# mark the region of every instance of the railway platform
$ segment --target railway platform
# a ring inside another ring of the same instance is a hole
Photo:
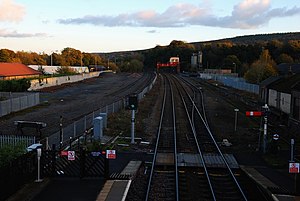
[[[96,201],[114,201],[118,200],[121,201],[125,200],[126,197],[131,184],[131,179],[135,177],[136,174],[142,163],[142,161],[138,161],[132,160],[127,165],[120,174],[113,174],[110,176],[117,179],[111,180],[107,180],[104,185],[102,189],[97,197]],[[125,177],[125,180],[121,180],[119,179],[124,179]]]
[[[265,176],[261,174],[258,170],[253,167],[245,166],[241,165],[240,168],[252,179],[266,192],[276,201],[289,201],[300,200],[300,197],[291,195],[288,195],[280,193],[274,193],[273,194],[272,189],[285,189],[281,186],[278,186],[278,185],[274,183]]]

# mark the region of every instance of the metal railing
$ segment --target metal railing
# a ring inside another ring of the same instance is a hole
[[[67,126],[62,128],[61,129],[50,136],[40,141],[40,143],[44,144],[46,147],[46,149],[51,149],[51,146],[54,145],[57,147],[70,143],[70,139],[75,139],[82,135],[89,129],[93,127],[93,124],[94,118],[100,115],[100,113],[106,113],[108,117],[108,115],[119,111],[123,109],[127,106],[127,103],[125,98],[123,98],[110,104],[100,108],[87,115]],[[156,81],[157,77],[157,75],[156,75],[152,82],[140,92],[137,95],[138,100],[141,100],[145,95],[147,93],[151,90]]]
[[[36,139],[35,136],[24,136],[6,135],[0,135],[0,148],[1,148],[7,145],[12,146],[16,146],[21,144],[25,146],[23,147],[27,147],[35,143]]]
[[[259,94],[259,85],[248,83],[242,78],[234,77],[225,75],[215,74],[201,74],[201,78],[204,79],[212,79],[222,83],[226,86],[229,86],[236,89],[247,91],[252,93]]]

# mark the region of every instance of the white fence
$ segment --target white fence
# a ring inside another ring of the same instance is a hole
[[[35,143],[35,139],[36,140],[34,136],[24,136],[6,135],[0,135],[0,148],[1,148],[8,145],[10,146],[23,145],[24,147],[24,148],[29,146]]]
[[[4,97],[8,99],[6,100],[0,101],[0,117],[11,113],[14,112],[18,111],[37,105],[40,103],[40,98],[39,93],[5,93],[1,92],[1,97]]]

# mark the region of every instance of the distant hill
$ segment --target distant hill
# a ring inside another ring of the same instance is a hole
[[[209,44],[224,43],[229,42],[238,45],[248,45],[258,43],[266,43],[271,41],[276,40],[283,42],[287,42],[290,40],[300,40],[300,32],[291,32],[287,33],[281,33],[263,34],[249,35],[233,37],[234,38],[227,38],[216,40],[198,42],[194,42],[188,43],[194,45],[196,49],[200,49],[200,45],[211,43]],[[120,51],[107,53],[95,53],[105,58],[110,57],[123,57],[130,56],[155,48],[155,47],[143,50],[142,50]]]
[[[209,43],[213,43],[232,42],[233,44],[242,45],[246,45],[258,43],[265,43],[273,40],[277,40],[282,42],[286,42],[290,40],[300,40],[300,32],[292,32],[288,33],[281,33],[265,34],[247,35],[243,36],[239,36],[231,38],[227,38],[218,40],[207,41],[201,42],[195,42],[189,43],[195,45],[195,47],[196,47],[202,44]]]

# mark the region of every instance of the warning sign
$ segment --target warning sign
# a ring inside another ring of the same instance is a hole
[[[61,151],[61,156],[68,156],[68,151]]]
[[[106,150],[106,158],[109,159],[116,159],[116,151],[114,150]]]
[[[273,140],[276,140],[276,142],[279,138],[279,134],[274,134],[273,136]]]
[[[299,163],[289,163],[289,173],[299,173]]]
[[[75,151],[68,151],[68,160],[72,160],[70,161],[75,160]]]

